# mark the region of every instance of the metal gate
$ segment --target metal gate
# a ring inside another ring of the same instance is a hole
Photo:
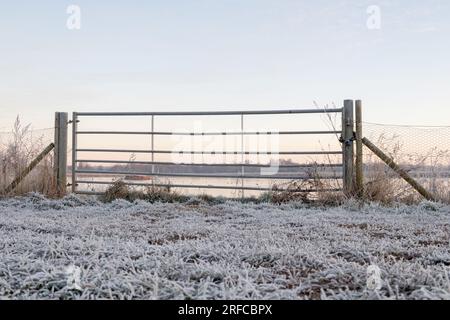
[[[243,194],[245,190],[260,191],[269,191],[271,187],[258,187],[246,185],[245,180],[263,180],[301,181],[311,179],[303,170],[311,167],[331,168],[340,174],[324,175],[320,179],[341,179],[342,183],[339,187],[328,189],[291,190],[295,192],[341,191],[349,188],[352,181],[353,145],[353,101],[347,100],[342,108],[322,109],[286,110],[214,112],[74,112],[72,120],[73,127],[72,136],[72,192],[80,194],[101,194],[102,192],[83,190],[82,185],[108,185],[113,182],[94,178],[98,176],[121,177],[125,175],[151,177],[174,178],[178,177],[195,179],[200,178],[212,180],[225,179],[236,179],[242,182],[238,185],[227,185],[211,183],[201,185],[194,183],[169,183],[137,181],[123,181],[129,186],[139,186],[168,187],[186,190],[195,189],[238,190]],[[270,175],[255,174],[255,169],[269,168],[272,164],[264,163],[248,163],[244,161],[244,155],[257,155],[263,153],[257,150],[244,150],[244,137],[252,135],[263,136],[278,134],[280,138],[284,136],[315,135],[341,135],[342,149],[325,151],[294,150],[270,153],[272,156],[315,155],[327,156],[334,155],[342,156],[342,162],[336,163],[304,163],[279,165],[285,172],[281,174]],[[156,150],[155,145],[155,140],[162,136],[190,136],[200,137],[231,136],[240,137],[242,142],[240,150],[214,151],[214,154],[241,156],[241,161],[237,163],[181,163],[169,161],[155,161],[155,155],[177,153],[194,155],[199,154],[211,154],[211,151],[185,150]],[[329,114],[342,114],[342,128],[334,130],[316,131],[306,131],[252,132],[244,130],[244,124],[247,118],[257,115]],[[236,116],[240,118],[240,130],[231,132],[193,132],[159,131],[155,130],[155,123],[159,118],[181,117],[188,117],[199,116],[203,117]],[[134,149],[83,148],[78,142],[80,136],[94,137],[99,135],[112,137],[120,135],[131,136],[145,136],[149,138],[150,144],[148,148]],[[94,118],[99,121],[105,117],[109,118],[132,117],[148,119],[149,131],[124,131],[78,130],[80,123],[87,118]],[[189,173],[177,172],[159,172],[155,170],[155,166],[167,166],[173,168],[177,166],[204,168],[235,168],[238,172],[223,174],[199,172],[194,171]],[[108,159],[99,159],[92,155],[100,153],[104,155],[121,154],[140,154],[149,156],[148,161],[118,160],[108,156]],[[91,169],[84,168],[89,163],[104,167]],[[130,165],[140,166],[146,170],[129,170]],[[123,170],[110,170],[112,165],[123,166]],[[88,175],[94,176],[93,180],[84,179]],[[295,170],[295,173],[286,173],[286,170]],[[79,157],[80,153],[85,154],[83,158]]]

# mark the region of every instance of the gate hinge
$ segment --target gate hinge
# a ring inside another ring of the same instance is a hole
[[[68,124],[72,124],[74,121],[73,120],[69,120],[68,123]],[[81,120],[76,120],[76,123],[79,123],[80,121]]]

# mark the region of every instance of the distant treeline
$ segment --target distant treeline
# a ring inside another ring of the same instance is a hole
[[[170,173],[215,174],[230,174],[241,173],[241,166],[210,166],[202,164],[182,165],[163,165],[159,164],[153,166],[154,173]],[[279,167],[277,172],[281,174],[310,173],[318,172],[332,174],[339,174],[343,168],[338,166],[334,167],[324,166],[320,164],[315,165],[311,163],[304,166],[291,160],[280,160]],[[123,164],[110,166],[92,165],[83,163],[78,166],[79,169],[98,171],[128,172],[132,174],[134,172],[143,172],[147,173],[152,172],[152,165],[144,164],[135,164],[131,163],[126,165]],[[424,176],[434,176],[444,178],[450,178],[450,166],[442,166],[406,165],[402,167],[412,175],[417,177]],[[364,165],[365,171],[378,170],[382,168],[388,172],[390,169],[383,164],[373,163]],[[261,171],[261,167],[246,166],[244,171],[248,174],[259,174]],[[276,163],[271,165],[276,168]]]
[[[154,173],[195,173],[200,174],[204,173],[208,174],[221,173],[228,174],[241,173],[241,165],[231,166],[227,165],[223,166],[215,166],[200,164],[196,164],[188,165],[184,164],[176,165],[163,165],[159,164],[153,166]],[[339,167],[332,168],[317,164],[317,167],[313,163],[303,167],[299,167],[303,164],[296,163],[291,160],[281,160],[278,164],[274,163],[265,165],[267,165],[266,169],[270,169],[269,165],[276,169],[279,164],[278,173],[293,173],[314,172],[319,171],[322,173],[329,172],[331,173],[340,171]],[[83,163],[78,166],[78,168],[86,170],[104,170],[116,172],[124,171],[132,173],[135,172],[152,172],[152,167],[152,165],[144,164],[135,164],[131,163],[123,166],[123,164],[110,166],[95,166]],[[251,174],[251,173],[258,174],[260,173],[262,168],[257,166],[253,167],[248,165],[251,163],[247,162],[245,164],[245,172]]]

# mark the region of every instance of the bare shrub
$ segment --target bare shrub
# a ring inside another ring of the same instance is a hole
[[[183,196],[178,193],[174,191],[169,187],[166,187],[148,186],[144,192],[144,199],[151,202],[167,202],[171,203],[175,202],[179,202],[187,200],[187,197]]]
[[[121,180],[117,180],[109,187],[107,189],[102,197],[103,201],[108,202],[110,202],[117,199],[125,199],[130,200],[131,193],[132,193],[129,187]]]
[[[43,136],[35,136],[29,125],[23,125],[18,117],[17,117],[12,130],[8,135],[8,139],[0,141],[0,195],[5,196],[5,189],[30,163],[44,148]],[[30,192],[38,192],[48,196],[53,196],[57,194],[52,172],[53,154],[49,154],[41,162],[17,187],[10,195],[21,195]]]
[[[273,203],[280,204],[295,201],[309,204],[313,203],[317,204],[332,205],[338,205],[345,199],[341,192],[329,191],[337,188],[340,184],[339,180],[335,171],[332,172],[336,175],[336,179],[323,179],[321,172],[322,166],[315,164],[308,170],[306,172],[308,180],[294,180],[284,184],[274,184],[271,191],[262,195],[260,199]],[[333,163],[328,159],[329,163]]]
[[[141,189],[137,189],[129,186],[122,180],[117,180],[107,189],[101,199],[106,202],[110,202],[118,199],[122,199],[130,201],[141,200],[152,202],[169,202],[167,203],[179,202],[187,200],[187,198],[175,192],[169,187],[165,187],[149,186],[145,188]]]
[[[264,193],[260,196],[260,200],[265,201],[276,204],[280,204],[289,202],[296,201],[307,203],[310,203],[309,197],[307,191],[298,191],[300,190],[304,190],[299,188],[295,182],[291,182],[286,189],[280,190],[277,185],[273,186],[271,191]]]
[[[434,195],[438,201],[446,202],[450,202],[450,194],[448,186],[448,179],[442,179],[442,174],[447,168],[437,161],[445,157],[450,157],[448,151],[440,151],[434,148],[425,153],[412,154],[404,153],[404,147],[399,141],[399,136],[395,135],[390,136],[382,134],[378,137],[376,145],[386,153],[404,170],[410,174],[422,185]],[[364,200],[378,202],[384,204],[391,204],[395,202],[400,202],[408,204],[416,204],[424,199],[407,183],[385,164],[373,154],[370,153],[365,156],[365,169]]]
[[[363,200],[369,201],[373,201],[385,204],[390,204],[396,201],[399,197],[398,192],[403,192],[405,186],[402,186],[402,188],[398,189],[398,180],[396,183],[394,174],[389,167],[372,153],[366,155],[364,160],[366,167],[364,174],[364,179],[365,177]],[[382,134],[377,140],[377,146],[394,159],[398,159],[401,147],[394,136],[389,138]]]

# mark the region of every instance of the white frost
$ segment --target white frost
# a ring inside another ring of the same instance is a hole
[[[110,204],[103,204],[92,198],[69,196],[61,200],[48,200],[36,193],[26,197],[0,200],[0,298],[15,299],[314,299],[450,299],[449,265],[450,206],[425,203],[418,206],[399,205],[388,209],[374,204],[359,208],[354,202],[335,208],[309,208],[301,204],[290,204],[279,206],[267,204],[243,204],[231,202],[215,205],[198,202],[174,204],[116,201]],[[367,289],[367,267],[375,264],[381,269],[382,288],[377,291]],[[81,271],[79,290],[72,290],[67,285],[66,267],[71,265],[79,267]]]

